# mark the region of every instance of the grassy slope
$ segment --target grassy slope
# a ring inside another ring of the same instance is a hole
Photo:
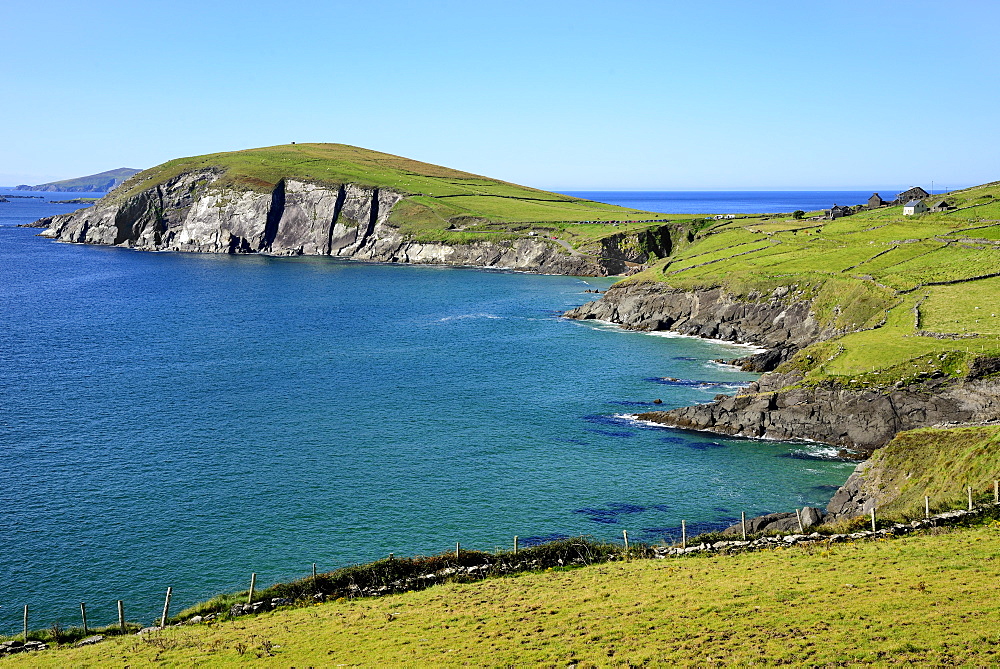
[[[941,429],[928,428],[899,433],[889,444],[875,452],[870,461],[871,471],[865,477],[868,485],[877,490],[880,498],[886,502],[879,507],[880,514],[895,518],[919,518],[924,516],[924,496],[929,496],[931,511],[965,505],[967,498],[966,486],[972,486],[975,501],[993,501],[993,481],[1000,478],[1000,426]]]
[[[992,521],[977,527],[887,541],[777,550],[763,553],[604,564],[564,571],[550,571],[468,584],[449,584],[386,598],[335,602],[210,625],[176,627],[143,639],[133,636],[112,639],[96,646],[14,657],[0,663],[14,666],[194,666],[304,666],[367,665],[504,666],[508,665],[577,666],[686,665],[761,663],[827,664],[887,662],[898,663],[995,665],[1000,651],[1000,603],[994,592],[1000,573],[1000,524]]]
[[[269,191],[282,179],[290,178],[333,185],[348,183],[389,189],[407,195],[406,200],[394,209],[391,222],[417,241],[442,241],[458,243],[487,238],[519,238],[534,229],[549,236],[558,236],[574,246],[582,247],[615,232],[651,228],[649,221],[686,218],[619,207],[525,187],[473,174],[392,155],[341,144],[295,144],[205,155],[173,160],[136,175],[111,196],[120,200],[191,170],[213,168],[223,172],[218,185],[250,190]],[[579,225],[589,221],[603,221],[602,225]]]
[[[807,383],[833,378],[847,385],[883,387],[936,371],[962,375],[973,357],[1000,353],[1000,278],[984,278],[952,285],[931,285],[927,283],[983,277],[1000,271],[1000,182],[949,193],[947,198],[961,209],[904,217],[900,207],[882,209],[832,221],[795,221],[783,217],[740,219],[711,226],[696,243],[627,281],[661,281],[679,288],[722,286],[735,294],[768,293],[778,286],[797,285],[801,297],[815,297],[818,317],[844,331],[868,328],[804,350],[789,365],[807,373]],[[926,333],[944,334],[947,338],[933,338]]]

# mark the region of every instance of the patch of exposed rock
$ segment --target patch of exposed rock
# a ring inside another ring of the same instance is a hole
[[[794,512],[783,512],[768,514],[746,520],[746,534],[755,534],[778,531],[805,531],[822,524],[826,518],[825,511],[816,508],[807,507]],[[742,534],[744,527],[742,522],[726,528],[722,533],[732,535]]]
[[[639,419],[674,427],[743,437],[782,440],[806,439],[842,447],[864,456],[889,442],[897,432],[953,421],[968,422],[1000,419],[1000,382],[994,379],[966,379],[932,378],[901,388],[862,390],[848,389],[832,384],[824,386],[795,386],[802,378],[797,375],[768,374],[749,386],[744,394],[718,399],[710,403],[664,411],[639,414]]]
[[[0,642],[0,658],[10,655],[26,652],[34,652],[48,649],[48,645],[40,641],[30,640],[27,641],[13,640]]]

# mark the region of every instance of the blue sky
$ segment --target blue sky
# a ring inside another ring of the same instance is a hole
[[[914,184],[956,187],[1000,179],[1000,85],[1000,55],[995,36],[1000,7],[994,0],[941,2],[723,2],[367,2],[309,1],[221,3],[208,0],[66,2],[6,0],[0,26],[0,128],[0,184],[35,183],[121,167],[148,167],[175,157],[285,143],[315,141],[353,144],[542,188],[555,189],[744,189],[905,187]]]

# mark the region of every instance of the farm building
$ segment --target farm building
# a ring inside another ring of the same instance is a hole
[[[930,211],[935,212],[939,212],[951,210],[953,207],[945,200],[941,200],[930,207]]]
[[[907,202],[903,205],[903,215],[913,215],[923,213],[928,211],[928,207],[920,200],[913,199]]]
[[[887,204],[887,202],[883,200],[876,191],[868,200],[866,206],[867,209],[876,209],[881,207]]]

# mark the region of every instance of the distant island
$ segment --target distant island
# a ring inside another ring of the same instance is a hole
[[[51,200],[50,203],[55,204],[92,204],[100,199],[95,197],[96,198],[81,197],[83,198],[76,198],[64,200]]]
[[[46,183],[32,186],[28,185],[18,185],[14,190],[25,191],[76,192],[108,192],[141,170],[130,168],[119,168],[99,173],[77,178]]]

